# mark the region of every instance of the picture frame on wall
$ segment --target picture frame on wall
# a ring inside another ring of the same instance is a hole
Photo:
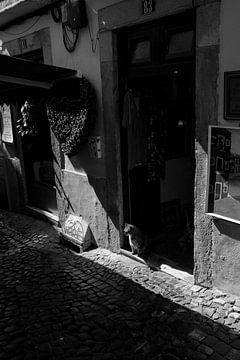
[[[224,119],[227,120],[240,120],[240,71],[228,71],[224,73]]]
[[[240,224],[240,127],[209,125],[208,150],[208,183],[207,190],[206,213],[211,216],[235,223]]]

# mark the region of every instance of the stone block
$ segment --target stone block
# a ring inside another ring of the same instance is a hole
[[[204,354],[200,352],[191,350],[188,350],[188,355],[190,359],[199,360],[206,360],[208,358],[207,355]]]
[[[212,355],[213,353],[213,349],[206,345],[202,344],[196,349],[199,351],[203,353],[208,356]]]
[[[225,360],[225,358],[220,355],[216,353],[213,354],[213,355],[209,357],[209,360]]]
[[[221,298],[216,298],[212,300],[214,301],[213,302],[220,305],[225,305],[226,302],[227,301]]]
[[[203,315],[208,316],[210,318],[212,317],[216,310],[214,308],[203,306]]]
[[[203,149],[207,152],[208,146],[208,125],[212,125],[217,124],[218,110],[218,97],[217,90],[218,86],[219,66],[219,46],[211,46],[205,47],[197,48],[196,54],[197,58],[196,65],[196,118],[196,136],[197,140],[201,145]]]
[[[225,343],[223,342],[217,342],[214,347],[213,349],[219,354],[222,356],[225,356],[231,349],[231,347]],[[217,337],[217,334],[216,335]]]
[[[225,321],[225,325],[227,326],[231,326],[235,320],[232,318],[227,318]]]
[[[217,45],[219,43],[220,13],[220,3],[211,3],[213,4],[208,4],[204,6],[199,7],[197,10],[197,17],[196,38],[196,46],[200,47],[207,46]]]
[[[235,306],[240,307],[240,299],[237,299],[235,302]]]
[[[188,334],[189,337],[195,340],[200,341],[204,340],[207,336],[204,332],[200,330],[195,328],[195,329]]]
[[[239,313],[240,313],[240,307],[236,306],[233,306],[233,311]]]
[[[194,0],[195,6],[199,6],[197,7],[207,5],[213,3],[221,2],[221,0]]]
[[[192,291],[195,292],[201,292],[199,291],[203,289],[203,287],[197,285],[193,285],[191,288]]]
[[[231,312],[229,315],[229,317],[234,319],[235,320],[239,320],[240,318],[240,314],[236,312]]]
[[[104,8],[99,11],[99,27],[101,31],[115,29],[128,25],[134,25],[137,23],[141,23],[149,21],[172,14],[181,12],[191,8],[191,3],[187,0],[162,0],[161,2],[157,1],[155,3],[155,10],[151,13],[147,15],[142,14],[142,4],[137,0],[133,0],[129,1],[121,1],[116,4]]]
[[[65,236],[66,234],[66,239],[68,240],[80,248],[80,252],[82,252],[88,249],[94,242],[94,240],[88,224],[80,215],[78,218],[78,216],[70,214],[67,218],[65,222],[62,227],[62,235]]]
[[[240,358],[240,351],[235,349],[231,349],[227,355],[226,354],[226,359],[229,360],[239,360]]]
[[[207,336],[203,341],[204,344],[209,346],[211,347],[215,345],[219,340],[214,336]]]
[[[237,340],[234,340],[231,344],[232,347],[237,349],[240,350],[240,339],[235,339]]]
[[[107,32],[100,33],[100,54],[101,62],[117,60],[116,40],[114,35],[116,35],[110,31],[105,31]]]

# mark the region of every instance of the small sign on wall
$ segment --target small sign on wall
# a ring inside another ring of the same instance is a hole
[[[13,143],[13,135],[12,124],[11,111],[10,106],[9,106],[5,104],[2,106],[1,107],[1,113],[2,117],[1,122],[2,141],[9,143]]]
[[[98,159],[102,157],[101,141],[101,137],[99,136],[92,136],[88,138],[88,144],[89,154],[91,158],[93,158]]]
[[[154,10],[154,5],[155,7],[154,0],[143,0],[142,3],[142,14],[144,15],[151,14]]]

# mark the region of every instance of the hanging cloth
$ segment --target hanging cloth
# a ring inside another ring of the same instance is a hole
[[[165,179],[165,150],[164,141],[165,143],[163,125],[161,122],[164,121],[163,117],[154,115],[150,117],[149,121],[148,132],[148,184],[160,180],[160,178]]]
[[[138,166],[142,166],[146,165],[147,161],[147,124],[144,120],[143,112],[141,110],[141,102],[139,97],[134,94],[132,90],[127,90],[129,91],[125,94],[123,106],[123,115],[122,126],[127,129],[128,143],[128,171]]]

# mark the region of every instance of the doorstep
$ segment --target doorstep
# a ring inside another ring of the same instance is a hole
[[[167,259],[163,258],[162,257],[162,262],[158,269],[155,268],[156,271],[161,271],[173,276],[174,277],[181,280],[188,282],[188,283],[193,285],[194,283],[194,276],[188,272],[180,268],[173,262]],[[148,264],[141,258],[137,256],[132,254],[131,252],[124,249],[120,249],[120,254],[121,254],[134,260],[148,266]]]

